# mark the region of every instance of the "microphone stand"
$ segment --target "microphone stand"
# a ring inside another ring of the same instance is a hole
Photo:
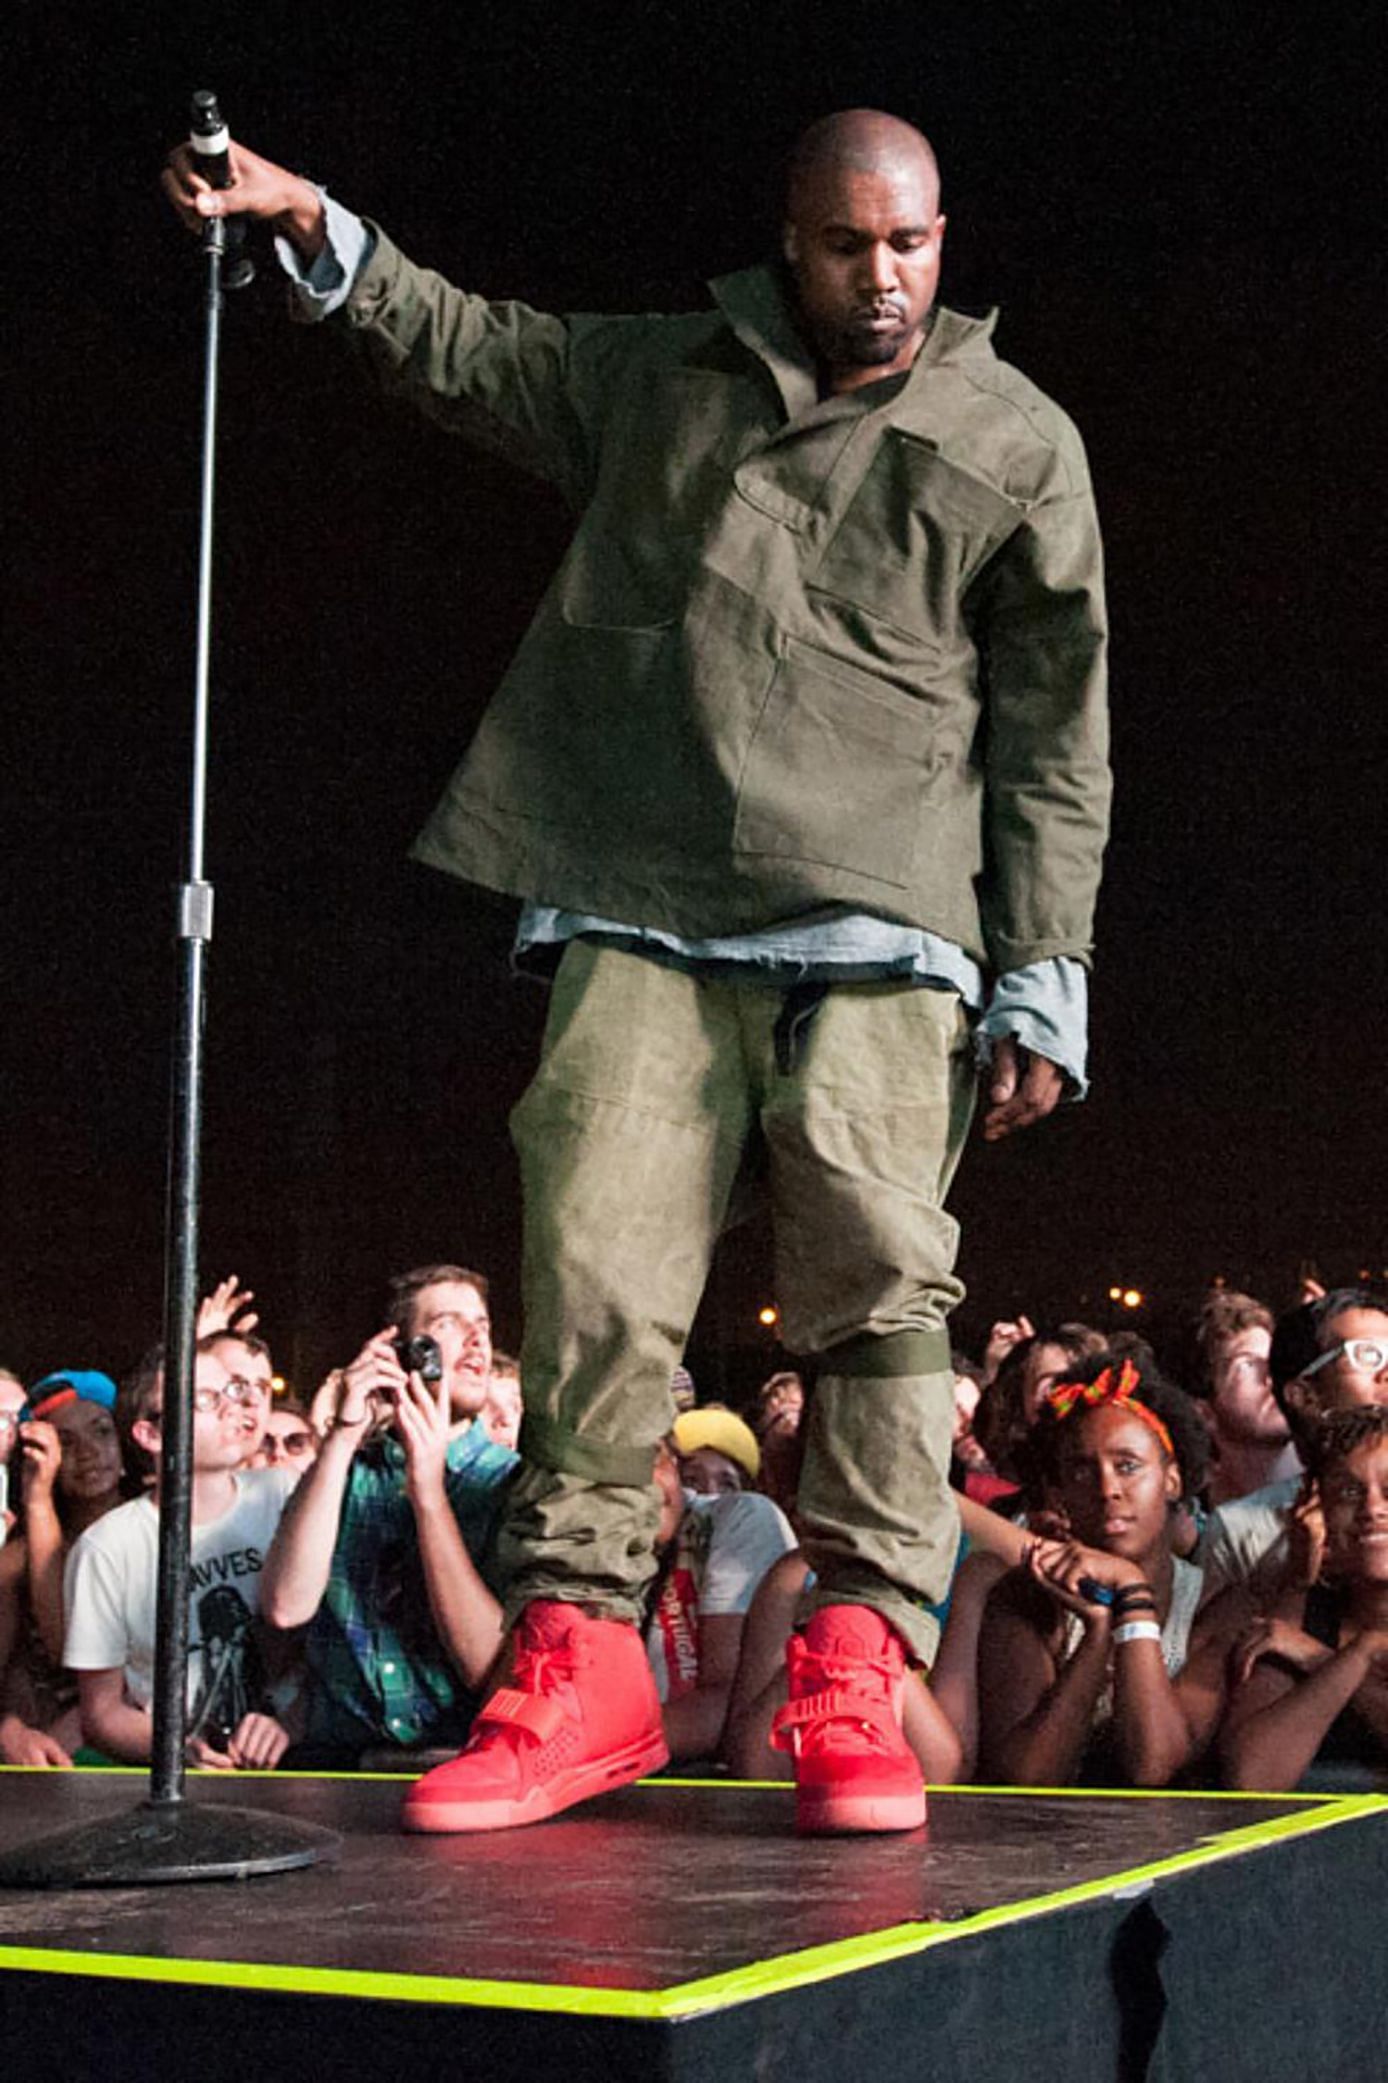
[[[151,1773],[147,1797],[135,1810],[93,1823],[78,1824],[0,1855],[0,1886],[63,1888],[139,1885],[248,1877],[309,1866],[340,1849],[338,1834],[321,1826],[222,1802],[203,1807],[185,1800],[191,1515],[192,1403],[198,1283],[205,962],[212,931],[213,889],[204,878],[216,417],[223,286],[240,287],[254,272],[242,255],[228,260],[228,222],[216,217],[204,226],[202,249],[206,269],[204,375],[195,683],[186,878],[177,890],[176,937],[179,955],[172,1056],[165,1255],[165,1352]]]

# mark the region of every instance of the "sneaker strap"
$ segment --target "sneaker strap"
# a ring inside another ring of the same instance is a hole
[[[846,1685],[807,1695],[789,1702],[779,1709],[773,1721],[770,1738],[772,1745],[780,1750],[793,1751],[797,1748],[797,1734],[807,1726],[841,1720],[874,1728],[894,1742],[899,1736],[900,1723],[887,1703]]]
[[[477,1713],[474,1728],[486,1723],[508,1725],[524,1731],[543,1743],[555,1737],[564,1726],[565,1716],[559,1704],[552,1698],[502,1687],[488,1699]]]

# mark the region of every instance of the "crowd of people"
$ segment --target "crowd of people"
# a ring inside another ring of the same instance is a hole
[[[979,1361],[957,1356],[953,1482],[959,1542],[932,1668],[909,1663],[900,1711],[924,1780],[1039,1785],[1296,1787],[1380,1784],[1388,1755],[1388,1296],[1346,1287],[1283,1312],[1222,1288],[1206,1297],[1184,1351],[1159,1358],[1142,1338],[1077,1324],[997,1323]],[[200,1306],[193,1391],[187,1755],[195,1767],[424,1770],[463,1744],[478,1706],[504,1674],[507,1624],[495,1533],[517,1461],[521,1368],[492,1347],[486,1278],[464,1265],[434,1264],[393,1282],[385,1324],[302,1404],[279,1381],[249,1293],[224,1280]],[[52,1370],[30,1386],[0,1369],[0,1454],[5,1539],[0,1551],[0,1762],[32,1768],[149,1759],[165,1370],[155,1348],[120,1383],[94,1368]],[[745,1411],[705,1402],[683,1366],[671,1382],[671,1427],[652,1465],[659,1568],[647,1595],[644,1634],[670,1759],[754,1779],[788,1776],[797,1739],[795,1667],[812,1576],[795,1531],[797,1455],[814,1380],[775,1372]],[[882,1734],[866,1716],[858,1739],[868,1754]]]

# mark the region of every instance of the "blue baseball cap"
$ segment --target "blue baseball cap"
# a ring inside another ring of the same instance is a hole
[[[32,1386],[20,1414],[21,1421],[45,1417],[71,1401],[90,1401],[111,1411],[116,1401],[116,1384],[109,1375],[95,1370],[60,1370],[48,1374]]]

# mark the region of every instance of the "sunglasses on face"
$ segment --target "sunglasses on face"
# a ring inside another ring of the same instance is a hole
[[[316,1442],[312,1431],[300,1430],[281,1435],[267,1434],[263,1444],[263,1450],[268,1456],[283,1455],[297,1457],[310,1453],[314,1449]]]

